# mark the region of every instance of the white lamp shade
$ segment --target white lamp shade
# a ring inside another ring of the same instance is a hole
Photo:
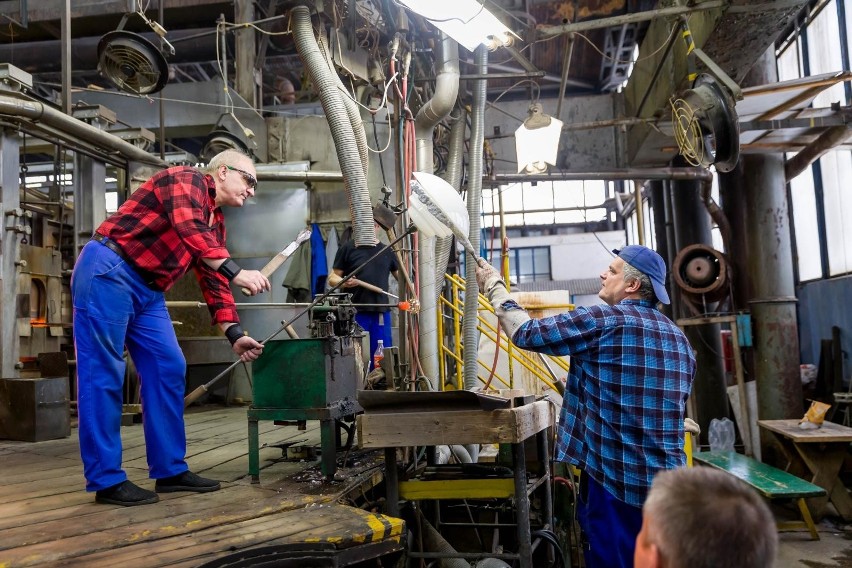
[[[433,25],[470,51],[474,51],[479,45],[484,44],[490,47],[495,47],[508,44],[512,41],[513,32],[507,27],[482,5],[474,0],[399,0],[399,2],[430,21]]]
[[[530,129],[523,123],[515,132],[518,172],[538,173],[546,170],[546,163],[555,167],[557,158],[560,137],[563,123],[552,117],[549,126]]]
[[[470,221],[465,204],[458,192],[447,182],[435,175],[423,172],[413,172],[414,179],[411,183],[419,186],[437,208],[465,234],[469,232]],[[436,236],[445,237],[453,235],[451,230],[443,223],[436,218],[420,200],[413,190],[410,197],[409,213],[413,222],[420,232],[427,236]]]

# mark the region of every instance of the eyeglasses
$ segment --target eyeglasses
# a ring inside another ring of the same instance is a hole
[[[241,175],[251,189],[256,189],[258,181],[257,181],[256,177],[248,172],[238,168],[233,167],[229,165],[224,166],[229,170],[235,171],[241,174]]]

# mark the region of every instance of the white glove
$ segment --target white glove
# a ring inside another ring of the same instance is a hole
[[[475,268],[477,284],[481,293],[490,297],[490,293],[497,284],[501,284],[505,291],[505,284],[502,279],[499,272],[491,265],[484,260],[480,258]]]

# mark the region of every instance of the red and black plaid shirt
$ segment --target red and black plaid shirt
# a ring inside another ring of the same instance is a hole
[[[116,242],[138,271],[151,277],[153,287],[166,291],[191,268],[194,269],[214,323],[240,322],[228,280],[203,262],[201,258],[222,259],[230,256],[225,247],[226,235],[223,212],[215,206],[215,186],[212,178],[191,167],[181,166],[161,171],[140,186],[118,210],[99,226],[96,232]]]

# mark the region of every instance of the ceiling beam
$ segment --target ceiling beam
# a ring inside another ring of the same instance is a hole
[[[785,174],[788,182],[800,174],[818,159],[831,150],[847,141],[852,135],[849,125],[830,127],[812,143],[786,162],[785,167]]]

